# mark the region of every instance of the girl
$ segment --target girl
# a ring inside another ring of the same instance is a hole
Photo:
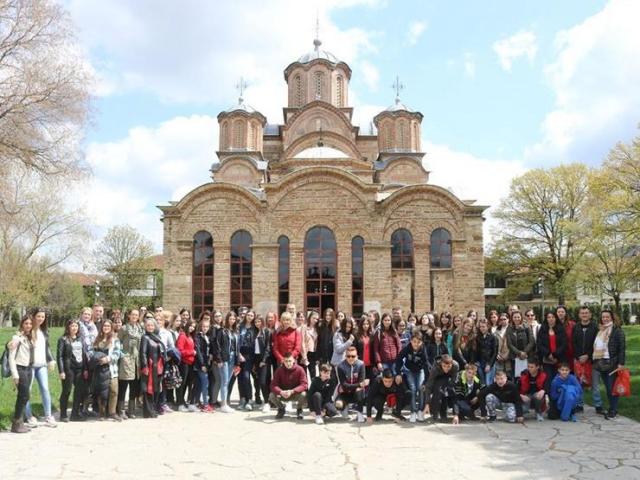
[[[576,323],[568,317],[568,313],[566,307],[561,305],[556,308],[556,316],[559,322],[563,327],[565,331],[567,341],[567,345],[565,355],[565,361],[569,364],[571,371],[573,368],[574,359],[573,342],[573,331]]]
[[[173,318],[173,312],[166,310],[161,311],[158,318],[159,330],[158,335],[162,342],[165,348],[165,352],[167,352],[165,370],[169,367],[169,362],[173,366],[175,363],[175,357],[169,353],[175,350],[175,342],[173,334],[169,329],[169,327]],[[158,413],[170,413],[173,411],[168,404],[168,401],[174,398],[173,388],[163,388],[160,393],[159,402],[157,406]]]
[[[535,352],[535,344],[533,335],[529,327],[524,324],[521,312],[515,309],[511,314],[511,324],[506,330],[507,343],[512,359],[512,369],[514,378],[519,378],[523,370],[527,368],[526,362],[529,356]],[[516,368],[516,361],[521,367]]]
[[[265,318],[266,328],[267,328],[272,332],[276,330],[279,326],[278,324],[278,320],[277,316],[275,312],[270,311],[266,314]]]
[[[401,349],[401,341],[392,322],[391,314],[386,313],[382,315],[381,324],[381,328],[374,337],[374,355],[378,372],[382,372],[386,368],[390,368],[395,375],[395,361],[397,356]]]
[[[498,312],[495,310],[490,310],[489,313],[488,318],[490,326],[491,332],[495,334],[497,329],[498,329],[498,323],[499,319]]]
[[[100,420],[105,419],[107,415],[113,420],[122,422],[122,418],[116,413],[116,407],[118,396],[118,363],[122,355],[121,345],[113,330],[112,322],[109,320],[103,320],[101,327],[100,332],[94,344],[93,354],[91,360],[94,370],[93,380],[94,384],[94,392],[98,401]]]
[[[358,358],[362,360],[365,366],[365,374],[367,379],[373,379],[374,375],[373,369],[374,365],[373,342],[373,337],[372,326],[368,316],[363,316],[358,331],[356,343]]]
[[[31,314],[33,329],[34,355],[33,364],[33,378],[37,380],[43,404],[45,417],[45,425],[51,427],[56,427],[57,425],[51,411],[51,400],[48,382],[48,370],[51,371],[55,368],[56,363],[50,349],[47,321],[44,309],[38,308]],[[25,409],[29,425],[37,425],[37,421],[32,414],[30,402],[27,402]]]
[[[270,409],[268,398],[269,398],[271,378],[271,330],[265,326],[265,322],[259,314],[255,320],[254,324],[256,328],[257,334],[255,342],[255,362],[257,373],[259,390],[262,394],[263,402],[262,413],[269,413]],[[259,398],[260,392],[255,394]]]
[[[417,418],[420,422],[424,420],[423,409],[423,391],[422,386],[425,380],[427,370],[429,365],[427,352],[422,340],[422,334],[416,331],[412,336],[409,344],[402,349],[398,355],[395,363],[395,367],[397,374],[395,380],[397,384],[402,384],[404,374],[410,394],[410,412],[411,410],[410,422],[415,423]]]
[[[537,321],[535,313],[533,309],[527,309],[524,314],[526,322],[526,325],[530,328],[534,338],[534,341],[536,341],[538,332],[541,326]]]
[[[183,322],[182,315],[178,314],[179,315],[173,314],[170,322],[168,326],[168,330],[172,337],[174,345],[184,324]]]
[[[205,316],[201,315],[202,319],[198,325],[198,333],[194,341],[195,353],[196,357],[194,361],[198,379],[198,386],[195,397],[201,411],[207,413],[212,413],[213,409],[209,403],[208,399],[209,391],[209,375],[211,352],[211,342],[209,334],[210,324],[209,315]]]
[[[306,325],[302,330],[302,352],[303,364],[307,367],[311,381],[317,375],[317,370],[318,362],[317,355],[318,331],[317,326],[319,318],[318,312],[310,311],[307,318]]]
[[[491,332],[488,320],[483,318],[478,321],[478,329],[479,333],[477,337],[477,355],[479,366],[478,371],[482,385],[492,385],[495,376],[496,366],[495,364],[498,352],[498,340],[495,335]]]
[[[159,327],[153,316],[146,316],[144,327],[144,333],[141,339],[140,347],[139,351],[140,355],[140,386],[143,397],[143,418],[156,418],[157,414],[156,408],[162,386],[162,377],[164,370],[164,364],[166,360],[166,351],[163,343],[158,335]]]
[[[372,310],[368,311],[369,321],[371,325],[372,332],[374,333],[378,331],[380,326],[380,313],[376,310]]]
[[[406,322],[404,320],[400,320],[397,325],[398,334],[400,338],[401,342],[401,349],[407,346],[410,340],[411,336],[411,330],[407,326]]]
[[[29,400],[31,383],[33,376],[32,362],[34,357],[35,343],[33,327],[33,321],[31,316],[24,316],[21,321],[18,332],[12,339],[8,346],[9,350],[9,364],[12,378],[17,388],[17,394],[11,431],[14,433],[26,433],[30,431],[23,423],[23,417],[26,405]]]
[[[135,418],[136,401],[139,396],[139,371],[140,367],[139,348],[140,343],[143,333],[143,328],[140,324],[138,310],[134,309],[128,313],[128,321],[117,334],[122,348],[122,355],[118,371],[119,378],[118,387],[118,414],[124,419],[131,418]],[[124,401],[128,389],[129,391],[128,409],[125,413],[124,409]]]
[[[215,362],[212,361],[211,368],[209,372],[209,404],[214,408],[218,408],[222,406],[222,402],[218,400],[221,389],[222,380],[221,373],[221,369],[216,366]],[[210,346],[212,356],[216,347],[218,335],[223,327],[223,313],[219,310],[215,310],[212,315],[208,310],[201,314],[200,321],[205,318],[212,320],[209,332]]]
[[[547,312],[545,320],[538,334],[537,345],[538,356],[543,366],[543,370],[546,374],[545,391],[549,392],[551,383],[556,374],[557,366],[560,362],[565,361],[565,356],[567,344],[566,334],[564,328],[560,325],[554,312]]]
[[[252,410],[252,386],[251,382],[253,373],[254,362],[255,340],[257,336],[257,330],[254,325],[255,311],[251,310],[246,313],[243,323],[240,325],[238,335],[239,357],[239,361],[241,368],[239,375],[238,383],[240,395],[239,409]]]
[[[72,389],[74,390],[71,417],[71,421],[77,421],[83,419],[80,415],[81,404],[84,393],[84,374],[88,372],[87,360],[84,351],[82,341],[78,336],[79,326],[77,319],[71,319],[67,321],[64,333],[58,340],[57,349],[57,362],[59,374],[62,384],[62,391],[60,397],[60,419],[63,423],[68,421],[67,412],[68,400]]]
[[[333,337],[335,333],[333,326],[335,322],[335,315],[333,309],[329,308],[325,310],[323,318],[319,321],[318,326],[317,357],[319,364],[329,363],[330,360],[333,354]]]
[[[426,345],[428,361],[429,361],[429,371],[435,367],[437,363],[443,355],[450,355],[446,345],[444,341],[442,329],[437,326],[434,331],[433,338],[433,342]]]
[[[508,316],[505,314],[499,315],[498,324],[495,333],[496,337],[498,340],[498,354],[496,358],[496,370],[504,370],[509,376],[511,372],[511,365],[509,349],[508,347],[506,333],[509,322]]]
[[[354,344],[355,340],[353,329],[353,320],[344,318],[341,323],[340,330],[335,333],[333,341],[333,354],[331,360],[331,366],[337,367],[344,359],[345,361],[346,350]]]
[[[221,369],[221,401],[222,405],[221,410],[224,413],[231,413],[233,410],[229,407],[231,393],[235,379],[234,371],[239,364],[238,359],[238,346],[237,323],[237,318],[234,312],[230,310],[227,314],[224,321],[223,328],[219,331],[215,349],[213,354],[214,360]]]
[[[624,333],[612,311],[608,310],[601,311],[600,329],[594,342],[593,360],[594,360],[593,380],[594,391],[599,391],[599,381],[601,377],[604,381],[609,407],[608,411],[605,418],[615,418],[617,415],[617,411],[619,396],[613,395],[613,385],[617,377],[616,372],[623,368],[625,364],[626,342]],[[602,409],[602,402],[597,400],[594,394],[594,407]]]
[[[176,346],[181,356],[180,371],[183,381],[177,393],[178,411],[187,412],[197,411],[194,402],[194,390],[195,374],[194,367],[196,355],[195,342],[196,322],[189,317],[183,325],[176,342]],[[186,388],[190,389],[188,393],[189,397],[188,401],[185,400]]]
[[[411,335],[415,326],[418,324],[418,320],[416,315],[413,313],[411,311],[408,315],[406,323],[406,327],[407,329],[408,335]]]
[[[460,370],[464,369],[468,363],[475,363],[476,359],[476,343],[473,319],[471,317],[464,320],[461,325],[455,333],[453,337],[454,359],[459,365]]]

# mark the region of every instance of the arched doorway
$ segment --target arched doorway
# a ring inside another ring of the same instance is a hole
[[[334,234],[328,227],[317,226],[310,229],[306,235],[304,244],[305,292],[305,311],[316,310],[321,313],[327,308],[336,309],[337,273],[337,248]]]

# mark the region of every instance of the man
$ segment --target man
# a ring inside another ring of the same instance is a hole
[[[454,413],[453,420],[453,424],[459,424],[458,407],[455,401],[456,396],[454,389],[458,371],[458,367],[454,363],[450,355],[444,354],[441,358],[440,362],[430,371],[425,387],[425,405],[423,414],[428,416],[431,412],[432,421],[436,422],[441,421],[446,422],[447,418],[447,409],[452,408]]]
[[[539,361],[534,358],[528,359],[527,371],[523,372],[519,379],[520,387],[520,396],[523,403],[524,411],[532,409],[535,411],[537,421],[544,421],[543,413],[546,411],[546,402],[545,398],[546,392],[544,387],[546,383],[546,373],[541,371]]]
[[[289,303],[286,305],[286,309],[285,311],[291,315],[292,319],[295,319],[296,317],[296,308],[295,304],[291,303]]]
[[[302,420],[303,416],[302,411],[306,404],[307,376],[303,368],[297,364],[291,352],[287,352],[284,356],[282,365],[276,369],[271,385],[271,392],[268,400],[277,407],[276,419],[283,419],[285,412],[285,406],[286,402],[293,401],[297,402],[297,418]]]
[[[468,418],[470,420],[477,420],[475,413],[476,409],[481,409],[481,416],[485,417],[486,413],[478,398],[479,393],[483,386],[477,374],[477,366],[472,363],[468,363],[465,367],[464,371],[460,373],[458,380],[455,387],[456,397],[456,402],[460,419]]]
[[[593,381],[593,371],[591,357],[592,359],[594,342],[598,332],[598,328],[592,318],[592,313],[588,307],[581,306],[578,313],[579,321],[573,328],[573,333],[572,338],[575,362],[574,368],[578,380],[583,387],[591,385],[593,402],[596,409],[596,413],[603,414],[602,403],[599,387],[599,381]],[[579,412],[585,410],[581,401],[575,409]]]
[[[398,307],[393,307],[392,310],[392,317],[393,325],[397,325],[400,320],[402,320],[402,308]]]
[[[365,367],[363,362],[357,358],[357,350],[355,346],[349,346],[346,351],[345,360],[336,366],[338,383],[338,396],[336,402],[336,407],[341,410],[343,418],[349,418],[348,413],[348,408],[351,403],[356,405],[358,423],[364,423],[365,419],[363,414],[363,410],[365,399],[365,389],[369,384],[369,380],[365,378]]]
[[[507,380],[507,376],[505,370],[499,370],[496,374],[495,381],[492,385],[488,386],[479,393],[479,400],[485,404],[489,417],[489,422],[494,422],[496,419],[496,409],[502,408],[506,421],[510,423],[524,423],[522,401],[518,388],[513,382]]]
[[[376,377],[371,383],[368,390],[367,399],[367,408],[366,412],[368,425],[373,423],[372,414],[373,407],[376,409],[375,421],[381,421],[383,415],[385,402],[394,409],[392,415],[395,419],[402,421],[406,420],[401,413],[401,409],[405,400],[406,394],[405,389],[402,383],[397,383],[394,379],[393,372],[388,368],[383,371],[381,376]]]

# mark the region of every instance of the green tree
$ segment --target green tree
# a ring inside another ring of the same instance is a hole
[[[574,270],[584,254],[586,246],[584,222],[588,196],[588,185],[589,169],[583,164],[576,163],[547,169],[534,169],[513,180],[507,197],[503,199],[494,213],[495,217],[500,220],[493,248],[502,252],[508,252],[507,259],[512,265],[513,271],[520,269],[535,277],[542,276],[546,279],[545,288],[550,287],[557,296],[560,303],[564,303],[567,296],[574,292]]]

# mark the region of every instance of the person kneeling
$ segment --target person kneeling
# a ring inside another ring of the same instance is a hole
[[[365,368],[364,363],[357,358],[357,351],[355,346],[349,346],[346,352],[345,360],[340,363],[336,368],[338,381],[338,396],[336,400],[336,406],[338,410],[342,410],[342,417],[348,419],[348,409],[350,404],[355,404],[358,413],[357,417],[357,421],[362,424],[365,420],[363,410],[365,399],[365,388],[369,385],[369,380],[365,378]]]
[[[284,355],[282,365],[276,369],[271,385],[271,392],[268,400],[277,407],[276,419],[283,419],[285,412],[285,403],[289,401],[297,401],[297,418],[302,420],[303,416],[302,412],[306,404],[307,378],[306,373],[302,367],[296,363],[294,358],[290,351]]]
[[[523,402],[524,412],[532,408],[535,410],[537,421],[544,421],[543,414],[546,409],[546,402],[545,398],[546,394],[544,387],[546,383],[546,375],[541,369],[538,359],[529,359],[527,370],[522,372],[519,380],[520,384],[520,397]]]
[[[447,409],[452,407],[453,413],[453,424],[459,424],[458,407],[455,401],[456,396],[454,388],[458,370],[452,358],[448,355],[443,355],[439,363],[430,371],[428,379],[425,385],[425,402],[424,415],[431,413],[433,422],[440,420],[446,423],[447,417]]]
[[[382,420],[385,402],[393,411],[392,416],[398,420],[403,421],[407,419],[401,415],[401,409],[404,402],[406,402],[407,393],[402,383],[398,383],[394,378],[393,372],[388,368],[383,370],[382,375],[375,378],[370,384],[367,396],[367,423],[373,423],[372,414],[373,407],[376,409],[376,413],[375,420],[378,421]]]
[[[501,370],[496,372],[495,381],[492,385],[486,387],[479,393],[479,399],[486,408],[489,416],[489,421],[492,422],[496,420],[496,409],[501,408],[503,409],[505,420],[511,423],[517,422],[524,423],[522,400],[519,394],[518,387],[512,382],[507,380],[507,376],[505,371]]]
[[[550,394],[551,400],[551,406],[548,418],[553,419],[561,418],[562,421],[576,421],[575,412],[578,406],[582,401],[582,387],[574,375],[570,373],[569,365],[565,363],[561,363],[557,373],[551,384]]]
[[[322,416],[324,411],[327,417],[332,417],[338,414],[337,409],[333,400],[333,396],[337,384],[336,380],[331,378],[331,366],[327,364],[320,365],[320,372],[319,376],[312,379],[308,394],[308,398],[310,403],[310,409],[314,411],[315,415],[315,423],[320,425],[324,423]]]
[[[471,420],[476,420],[475,411],[480,409],[482,418],[486,416],[485,406],[481,404],[478,397],[479,393],[483,386],[476,374],[478,369],[476,365],[472,363],[468,363],[465,367],[464,371],[460,373],[455,387],[456,397],[456,402],[458,409],[460,419],[467,418]]]

